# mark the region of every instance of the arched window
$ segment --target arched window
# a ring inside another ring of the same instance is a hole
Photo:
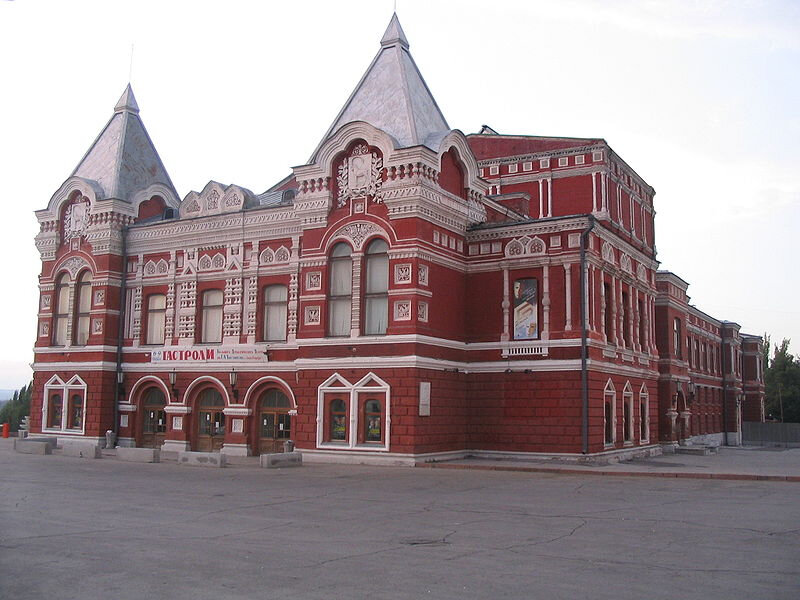
[[[146,344],[164,344],[165,338],[166,295],[162,294],[153,294],[148,297]]]
[[[342,399],[335,399],[331,401],[329,410],[330,418],[330,441],[345,441],[347,432],[347,411],[345,403]]]
[[[382,415],[381,404],[378,400],[370,399],[364,403],[364,442],[379,442],[383,441],[382,428]]]
[[[55,299],[53,335],[53,344],[57,346],[66,346],[68,339],[67,333],[69,318],[69,299],[70,291],[66,272],[57,279],[55,291]]]
[[[84,271],[80,276],[76,288],[76,300],[74,342],[77,346],[86,345],[90,332],[91,289],[92,276],[89,271]]]
[[[213,289],[203,292],[202,299],[202,325],[201,342],[206,343],[217,343],[222,341],[223,309],[223,302],[224,298],[222,290]]]
[[[388,313],[389,261],[388,254],[388,245],[383,239],[375,239],[369,245],[366,251],[366,274],[364,334],[385,334],[387,329]]]
[[[345,243],[338,243],[333,248],[329,265],[329,276],[328,321],[328,336],[346,336],[350,334],[351,327],[352,279],[352,251],[349,245]]]
[[[142,403],[144,411],[143,418],[143,433],[147,436],[166,432],[166,415],[164,408],[166,404],[166,400],[164,392],[159,387],[150,387],[145,392]],[[147,447],[157,447],[148,445]]]
[[[611,447],[616,441],[616,392],[610,378],[604,390],[604,444]]]
[[[50,428],[61,428],[62,426],[63,403],[61,394],[52,394],[49,399],[48,413],[47,426]]]
[[[74,394],[70,397],[67,427],[71,429],[81,429],[83,425],[83,396],[80,394]]]
[[[287,287],[283,285],[269,285],[264,290],[264,314],[263,337],[264,341],[286,341],[287,308],[287,302],[288,296]]]

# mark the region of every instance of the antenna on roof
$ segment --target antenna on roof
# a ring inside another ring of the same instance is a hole
[[[132,70],[134,51],[134,45],[132,42],[131,47],[130,53],[129,72],[128,83],[131,83],[132,75]]]

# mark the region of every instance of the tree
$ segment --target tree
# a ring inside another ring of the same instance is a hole
[[[21,420],[30,413],[30,403],[33,383],[31,382],[14,393],[13,398],[0,408],[0,423],[9,423],[11,431],[17,431]]]
[[[766,413],[779,420],[786,422],[800,422],[800,359],[789,352],[789,339],[784,338],[780,345],[775,345],[774,353],[769,365],[765,372],[766,403],[765,407]]]

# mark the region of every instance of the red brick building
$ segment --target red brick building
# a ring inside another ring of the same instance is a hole
[[[763,420],[763,390],[759,338],[740,334],[738,325],[710,317],[689,304],[686,281],[658,269],[654,232],[654,191],[604,140],[501,135],[486,127],[472,136],[450,128],[421,76],[396,17],[392,18],[373,62],[309,160],[263,194],[213,181],[180,199],[146,131],[130,86],[116,104],[113,116],[71,175],[40,212],[41,297],[34,369],[33,432],[101,442],[107,429],[118,432],[118,444],[248,454],[277,451],[292,438],[308,460],[348,460],[409,463],[466,454],[628,455],[649,453],[680,442],[738,443],[741,419]]]

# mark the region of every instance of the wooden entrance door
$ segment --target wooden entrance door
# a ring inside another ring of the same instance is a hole
[[[213,388],[207,388],[201,392],[198,399],[197,424],[197,437],[196,450],[203,452],[219,452],[223,446],[225,429],[224,401],[219,391]]]
[[[142,400],[142,435],[141,446],[151,448],[160,448],[164,441],[166,430],[166,414],[164,408],[166,403],[166,399],[162,390],[155,387],[151,387],[146,390]]]
[[[277,389],[270,389],[263,393],[259,401],[259,453],[274,453],[283,452],[283,445],[286,440],[291,439],[292,418],[289,412],[292,404],[285,394]]]

